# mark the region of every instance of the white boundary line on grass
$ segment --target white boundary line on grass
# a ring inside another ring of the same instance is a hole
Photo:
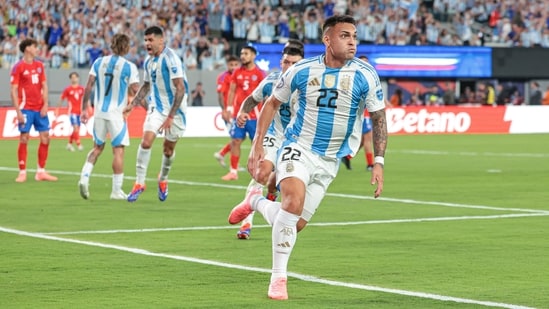
[[[511,211],[533,213],[537,214],[542,213],[549,214],[549,210],[545,210],[521,208],[513,208],[497,207],[482,205],[473,205],[456,203],[452,203],[432,201],[425,201],[408,199],[404,199],[380,197],[376,199],[374,197],[361,195],[333,193],[326,193],[326,196],[334,197],[369,200],[375,200],[411,204],[417,204],[450,207],[462,208],[479,209],[505,211]],[[196,182],[170,179],[170,183],[197,186],[203,186],[221,188],[246,190],[244,186],[213,183]],[[50,170],[52,173],[64,175],[79,176],[80,172],[75,172],[56,170]],[[8,167],[0,167],[0,171],[18,172],[20,169]],[[105,178],[112,178],[112,175],[102,174],[93,174],[92,177]],[[134,177],[125,176],[124,178],[128,180],[134,180]],[[147,181],[158,181],[155,179],[151,178],[147,178]],[[34,169],[28,169],[29,172],[34,172]]]
[[[2,227],[0,225],[0,231],[3,232],[23,236],[48,240],[84,245],[108,249],[112,249],[126,252],[148,256],[165,258],[183,261],[227,268],[266,273],[271,273],[270,269],[255,267],[250,267],[241,265],[188,257],[170,254],[156,253],[143,249],[96,242],[64,238],[36,233],[29,232]],[[483,306],[514,309],[533,309],[535,308],[518,305],[488,301],[477,300],[434,294],[396,289],[352,283],[324,279],[313,276],[294,273],[288,273],[288,276],[304,281],[329,285],[370,291],[388,293],[430,299],[440,301],[446,301],[467,304],[481,305]]]
[[[511,214],[497,215],[475,216],[441,217],[425,218],[403,219],[377,220],[361,221],[339,222],[330,222],[308,223],[307,226],[342,226],[355,225],[378,224],[403,223],[426,222],[465,220],[497,219],[508,218],[532,217],[537,216],[549,216],[547,213],[530,213],[528,214]],[[48,235],[66,235],[89,234],[105,234],[128,233],[166,232],[167,231],[189,231],[212,230],[217,230],[234,229],[235,226],[226,226],[211,226],[189,227],[157,228],[131,229],[100,230],[82,231],[54,232],[43,232],[39,234]],[[253,228],[269,228],[272,226],[266,225],[254,225]]]

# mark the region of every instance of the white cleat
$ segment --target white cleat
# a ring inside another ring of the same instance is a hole
[[[220,153],[216,152],[214,153],[214,157],[222,167],[226,167],[225,159],[224,158]]]
[[[71,145],[73,144],[67,144],[66,149],[69,151],[74,152],[75,150],[73,146]]]
[[[79,184],[78,184],[81,197],[84,199],[89,199],[89,191],[88,184],[83,183],[79,182]]]
[[[127,194],[126,194],[121,190],[117,191],[111,192],[110,199],[115,200],[126,200],[127,198]]]

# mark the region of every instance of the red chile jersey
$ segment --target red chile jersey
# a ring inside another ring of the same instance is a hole
[[[232,102],[233,108],[233,117],[236,118],[244,99],[249,96],[265,77],[265,72],[260,69],[256,66],[253,69],[249,70],[242,66],[236,69],[231,76],[231,82],[236,84],[236,89],[235,93],[234,102]],[[258,119],[253,109],[249,115],[251,119]]]
[[[69,104],[68,103],[69,109],[69,114],[81,115],[82,100],[84,92],[84,87],[80,85],[73,86],[71,85],[64,89],[61,96],[61,100],[67,100]]]
[[[18,85],[18,97],[20,109],[39,111],[44,106],[42,89],[44,81],[46,83],[46,77],[43,63],[35,60],[31,63],[27,63],[22,60],[16,63],[11,72],[11,76],[10,81],[11,85]]]
[[[226,71],[219,74],[217,80],[217,92],[222,94],[224,107],[227,108],[228,106],[228,96],[230,88],[231,78],[231,72],[227,71]]]

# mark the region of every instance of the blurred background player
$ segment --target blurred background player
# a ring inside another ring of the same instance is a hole
[[[128,113],[135,106],[140,105],[149,110],[143,125],[143,136],[137,152],[136,175],[136,181],[127,200],[134,203],[145,189],[145,181],[151,154],[151,148],[158,133],[164,133],[163,153],[160,172],[158,178],[158,197],[160,201],[166,201],[168,194],[168,175],[175,157],[175,149],[178,139],[182,137],[186,127],[186,115],[188,95],[188,83],[183,64],[175,51],[166,46],[162,29],[156,25],[145,29],[145,45],[148,55],[144,65],[144,82],[131,104],[127,108]],[[150,104],[146,101],[148,96]]]
[[[364,149],[365,156],[367,165],[366,170],[371,171],[374,165],[373,141],[372,130],[372,122],[369,113],[366,108],[364,111],[364,118],[362,128],[362,145]],[[352,157],[350,156],[342,157],[342,161],[348,170],[352,169],[351,165],[351,161]],[[365,62],[369,61],[367,56],[363,55],[357,57]]]
[[[57,177],[51,175],[45,171],[45,167],[48,155],[49,145],[49,135],[50,125],[47,113],[48,111],[48,90],[46,77],[43,63],[34,59],[38,54],[37,41],[31,38],[22,40],[19,46],[19,50],[23,55],[21,60],[14,65],[11,72],[11,96],[12,102],[17,114],[18,128],[20,132],[18,151],[19,174],[15,182],[25,182],[27,174],[26,170],[29,133],[32,127],[39,132],[40,143],[38,149],[38,168],[35,177],[35,181],[56,181]]]
[[[226,125],[229,132],[231,127],[232,121],[232,106],[229,106],[228,101],[228,97],[230,86],[231,80],[231,76],[235,69],[237,69],[240,64],[239,59],[233,55],[229,55],[226,60],[227,67],[227,71],[223,72],[218,75],[217,82],[218,103],[221,108],[222,112],[222,117]],[[219,163],[222,167],[226,167],[225,159],[224,158],[226,154],[230,152],[231,146],[231,140],[226,145],[222,147],[219,151],[214,153],[214,156]]]
[[[75,149],[72,145],[74,141],[79,151],[83,151],[83,147],[80,140],[80,133],[82,100],[85,90],[83,86],[79,84],[79,75],[76,71],[69,74],[70,85],[65,88],[62,93],[60,102],[59,102],[56,114],[60,114],[58,111],[64,100],[67,100],[68,111],[70,122],[73,130],[69,137],[69,141],[66,147],[67,150],[71,151],[75,151]]]
[[[88,103],[92,90],[94,90],[94,106],[95,106],[93,131],[94,143],[92,150],[88,153],[87,158],[83,166],[79,183],[80,195],[85,199],[89,199],[89,179],[95,164],[104,149],[107,136],[110,135],[113,152],[112,167],[113,171],[111,199],[122,200],[128,198],[122,189],[124,175],[123,171],[124,147],[129,145],[129,133],[123,112],[128,103],[128,96],[134,94],[139,88],[139,73],[136,65],[124,58],[130,48],[130,38],[124,34],[115,34],[112,39],[111,47],[113,54],[100,57],[92,64],[84,94],[82,106],[82,122],[86,123],[88,119]]]
[[[249,184],[247,189],[247,193],[256,188],[262,189],[266,185],[268,190],[266,198],[272,201],[277,200],[276,176],[274,172],[277,156],[283,137],[284,131],[292,116],[292,102],[289,101],[282,104],[271,125],[263,143],[266,153],[265,160],[261,162],[256,175],[252,175],[252,179]],[[280,65],[281,71],[276,71],[269,74],[243,103],[237,119],[237,125],[240,127],[244,126],[249,116],[249,112],[261,102],[268,98],[272,92],[273,86],[282,74],[291,66],[303,58],[304,54],[304,45],[299,41],[292,40],[291,45],[287,43],[283,51],[283,55],[280,61]],[[249,239],[253,222],[254,211],[241,222],[241,226],[237,234],[237,238],[242,239]]]
[[[242,65],[234,71],[232,75],[228,97],[228,105],[233,107],[233,124],[231,128],[231,148],[230,171],[226,175],[222,177],[222,180],[229,181],[238,179],[238,168],[242,142],[247,133],[251,140],[255,135],[258,108],[249,113],[249,119],[243,127],[239,127],[235,125],[236,119],[242,103],[253,91],[265,77],[265,73],[255,65],[255,59],[258,51],[251,45],[244,45],[240,52],[240,58]]]

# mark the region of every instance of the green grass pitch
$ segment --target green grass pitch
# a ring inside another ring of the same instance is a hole
[[[155,144],[149,170],[148,188],[136,203],[110,200],[112,151],[107,147],[94,169],[90,185],[91,200],[82,200],[76,184],[91,140],[84,140],[86,151],[70,153],[64,149],[66,140],[52,140],[47,168],[60,179],[55,183],[37,182],[33,180],[38,140],[32,139],[29,146],[29,180],[21,185],[14,182],[17,173],[16,140],[0,140],[0,308],[390,308],[549,308],[549,135],[423,135],[390,137],[385,166],[385,189],[381,198],[375,201],[362,150],[352,161],[353,170],[341,169],[310,225],[300,234],[289,265],[289,301],[271,301],[266,296],[271,262],[271,231],[259,213],[255,217],[255,226],[249,241],[236,240],[237,227],[226,224],[229,210],[242,199],[250,177],[242,171],[238,181],[227,183],[219,179],[228,171],[218,165],[212,155],[228,138],[185,138],[180,140],[170,178],[170,194],[166,203],[157,201],[155,179],[160,166],[161,140]],[[133,182],[137,141],[126,149],[124,191],[129,191]],[[244,166],[250,144],[245,142],[241,162]]]

